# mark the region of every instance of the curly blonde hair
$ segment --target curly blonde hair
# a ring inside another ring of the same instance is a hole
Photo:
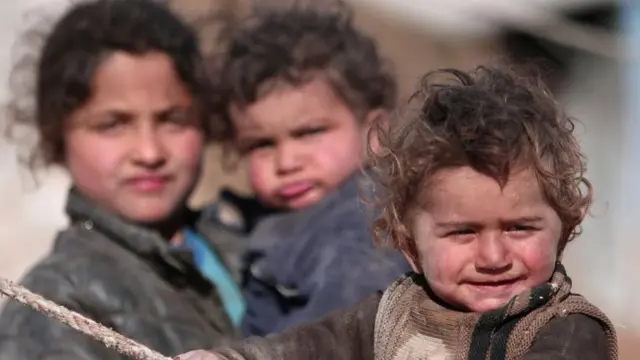
[[[511,172],[518,168],[530,168],[534,172],[547,200],[560,217],[563,227],[558,252],[580,232],[580,225],[592,201],[592,186],[584,176],[586,168],[585,160],[574,134],[575,122],[564,114],[538,76],[518,71],[509,66],[480,67],[470,72],[448,69],[434,71],[425,76],[417,92],[410,98],[406,108],[396,114],[395,118],[384,126],[374,128],[377,138],[375,150],[370,145],[369,153],[376,182],[384,191],[375,198],[382,211],[381,218],[373,225],[377,240],[390,240],[397,249],[412,252],[414,248],[410,228],[409,213],[417,206],[422,193],[435,173],[444,168],[467,166],[496,180],[501,186],[505,185]]]

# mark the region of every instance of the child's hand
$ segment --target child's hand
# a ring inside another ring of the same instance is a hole
[[[174,360],[222,360],[221,358],[212,353],[208,351],[202,350],[196,350],[183,354],[182,354],[174,358]]]

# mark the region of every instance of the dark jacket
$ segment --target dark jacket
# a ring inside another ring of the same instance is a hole
[[[201,232],[205,232],[207,237],[211,238],[214,245],[222,250],[223,259],[237,283],[241,283],[244,270],[244,256],[248,246],[249,237],[256,224],[263,218],[274,211],[259,204],[255,198],[242,196],[228,189],[222,189],[217,196],[217,200],[204,206],[200,213]]]
[[[377,290],[383,290],[401,275],[409,270],[409,266],[398,252],[374,247],[370,230],[374,214],[359,198],[359,184],[363,177],[357,174],[317,204],[300,211],[270,215],[259,221],[250,238],[243,289],[247,305],[247,313],[243,326],[243,334],[261,336],[273,332],[279,332],[292,325],[317,320],[331,311],[351,305]]]
[[[221,347],[214,350],[223,359],[246,360],[294,359],[301,360],[384,360],[407,359],[506,360],[618,360],[618,348],[615,327],[603,312],[580,295],[571,293],[571,280],[559,263],[550,280],[520,293],[503,306],[484,313],[467,312],[451,307],[435,295],[422,274],[410,273],[400,278],[383,293],[375,293],[353,307],[335,312],[312,324],[305,324],[289,329],[281,334],[270,335],[264,338],[252,338],[228,347]]]
[[[376,314],[381,297],[378,293],[350,308],[335,312],[312,324],[304,324],[289,329],[281,334],[271,335],[265,338],[252,338],[230,347],[214,349],[221,359],[246,360],[274,360],[279,359],[314,360],[374,360]],[[541,328],[531,346],[521,360],[616,360],[612,356],[610,340],[602,323],[595,319],[583,314],[572,314],[565,317],[557,317]],[[421,354],[407,353],[405,359],[424,359]]]
[[[72,224],[57,236],[52,252],[29,271],[21,282],[23,286],[59,304],[81,313],[167,356],[171,356],[193,349],[210,347],[237,334],[223,308],[215,287],[200,274],[189,251],[173,249],[155,232],[126,222],[115,216],[99,209],[72,190],[69,196],[66,210]],[[115,352],[62,324],[15,302],[9,302],[0,316],[0,360],[50,360],[59,359],[108,360],[125,359]],[[228,235],[200,220],[198,213],[191,213],[191,225],[205,238],[210,239],[224,262],[228,260],[227,251],[215,242],[230,243]]]

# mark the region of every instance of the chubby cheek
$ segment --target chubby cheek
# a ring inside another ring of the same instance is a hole
[[[204,149],[204,140],[202,132],[195,130],[187,132],[175,137],[168,139],[166,148],[171,150],[171,157],[176,163],[176,167],[180,168],[179,174],[184,174],[188,178],[189,182],[196,182],[200,173]]]
[[[263,157],[252,156],[250,155],[245,159],[248,173],[248,179],[251,187],[257,197],[263,201],[273,205],[273,193],[276,187],[275,180],[272,169],[271,161]]]
[[[515,249],[515,253],[518,259],[526,269],[528,276],[528,286],[533,287],[547,281],[552,274],[555,268],[557,259],[557,243],[543,239],[527,243]]]
[[[361,137],[348,134],[341,136],[326,136],[316,149],[312,153],[313,160],[311,162],[315,171],[323,178],[325,184],[330,188],[334,187],[338,185],[361,167],[364,160],[363,151],[363,145]]]
[[[71,136],[67,139],[66,146],[65,162],[73,182],[78,188],[88,190],[94,193],[104,193],[116,186],[121,167],[125,157],[120,148],[108,142],[97,141],[97,139],[84,141]]]
[[[464,271],[465,267],[469,265],[471,258],[464,250],[464,248],[460,248],[449,246],[445,246],[451,244],[441,244],[441,246],[433,246],[428,249],[423,249],[421,252],[422,264],[426,279],[432,288],[437,292],[448,292],[453,290],[457,285],[460,274]]]

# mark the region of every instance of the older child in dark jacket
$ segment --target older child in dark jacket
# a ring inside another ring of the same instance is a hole
[[[68,170],[73,184],[66,207],[71,224],[58,234],[52,252],[28,272],[21,282],[27,288],[99,322],[164,354],[173,355],[192,349],[212,346],[220,340],[237,334],[232,320],[242,318],[244,301],[226,266],[226,250],[221,245],[226,235],[202,219],[199,213],[188,209],[186,202],[199,177],[204,146],[210,134],[206,124],[209,107],[210,86],[193,32],[166,8],[152,0],[98,0],[75,4],[53,27],[38,58],[35,109],[26,113],[14,112],[15,120],[34,127],[40,137],[37,155],[48,164],[62,165]],[[26,360],[49,359],[123,359],[116,352],[39,313],[11,301],[0,315],[0,359]]]

